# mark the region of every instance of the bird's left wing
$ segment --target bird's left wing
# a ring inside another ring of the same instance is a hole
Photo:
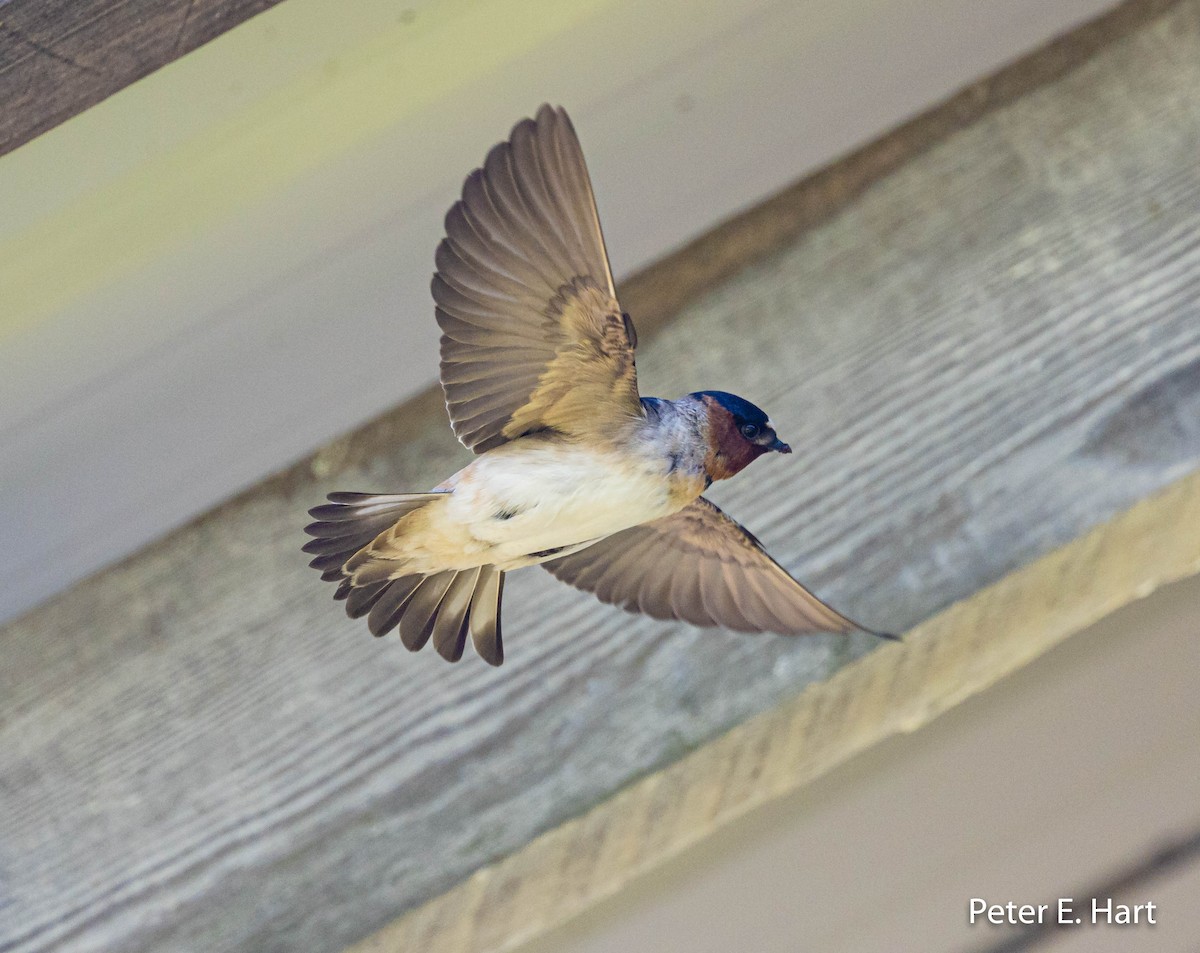
[[[534,120],[526,119],[514,127],[510,140],[493,147],[483,166],[467,177],[461,198],[446,216],[446,237],[438,248],[432,289],[441,331],[441,380],[454,432],[466,446],[480,453],[529,432],[550,429],[583,436],[601,436],[625,417],[641,416],[634,360],[635,330],[618,304],[582,150],[564,110],[542,106]]]
[[[563,582],[594,594],[602,601],[661,619],[679,619],[701,626],[720,626],[740,631],[797,634],[822,631],[843,633],[861,627],[817,599],[767,554],[757,539],[705,498],[699,498],[676,514],[619,532],[569,556],[543,563],[544,567]]]

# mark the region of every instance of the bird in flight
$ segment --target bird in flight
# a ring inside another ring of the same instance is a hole
[[[635,369],[636,327],[618,302],[582,150],[565,110],[542,105],[534,119],[522,120],[466,179],[461,196],[447,214],[431,286],[441,335],[440,377],[452,429],[477,458],[427,493],[334,493],[312,511],[305,550],[353,618],[363,617],[376,637],[398,628],[402,644],[415,652],[429,642],[450,662],[462,658],[468,635],[480,657],[495,666],[503,661],[500,609],[505,573],[540,564],[554,576],[611,604],[655,617],[750,632],[845,632],[861,627],[820,601],[769,556],[757,539],[701,495],[715,481],[732,477],[764,453],[791,453],[760,408],[733,394],[707,389],[673,400],[639,396]]]

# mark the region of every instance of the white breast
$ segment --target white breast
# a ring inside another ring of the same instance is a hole
[[[541,440],[521,441],[496,448],[476,460],[445,483],[455,491],[441,512],[445,519],[487,551],[486,560],[508,570],[543,560],[535,555],[597,538],[676,512],[681,504],[671,499],[664,461],[631,459],[629,455],[606,451],[595,451]]]

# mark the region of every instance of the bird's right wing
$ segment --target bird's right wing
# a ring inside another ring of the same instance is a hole
[[[797,634],[823,631],[843,633],[861,627],[817,599],[767,554],[757,539],[705,498],[699,498],[678,513],[619,532],[568,556],[541,564],[559,580],[596,595],[602,601],[661,619],[679,619],[701,626],[720,626],[740,631]]]
[[[441,331],[441,380],[453,429],[463,444],[480,453],[529,432],[550,429],[586,437],[602,436],[628,417],[641,415],[634,359],[636,332],[617,301],[583,153],[566,112],[543,105],[534,120],[526,119],[514,127],[510,140],[497,145],[464,183],[462,197],[446,215],[446,237],[438,247],[432,289]]]

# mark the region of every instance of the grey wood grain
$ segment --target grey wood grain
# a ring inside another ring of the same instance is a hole
[[[271,6],[279,0],[40,0],[9,0],[0,6],[0,155],[15,148]]]
[[[455,666],[372,639],[332,601],[299,554],[305,510],[330,489],[425,489],[466,459],[439,413],[430,413],[393,446],[338,473],[338,449],[232,503],[0,632],[0,950],[336,950],[648,772],[871,650],[870,639],[746,637],[631,618],[530,570],[510,578],[505,617],[509,659],[499,671],[471,659]],[[715,288],[641,348],[642,392],[669,395],[712,386],[739,392],[767,408],[796,455],[761,463],[714,498],[758,534],[782,563],[840,608],[874,626],[902,630],[1200,466],[1200,49],[1200,3],[1187,1],[1062,79],[985,117],[872,187],[831,220]]]

